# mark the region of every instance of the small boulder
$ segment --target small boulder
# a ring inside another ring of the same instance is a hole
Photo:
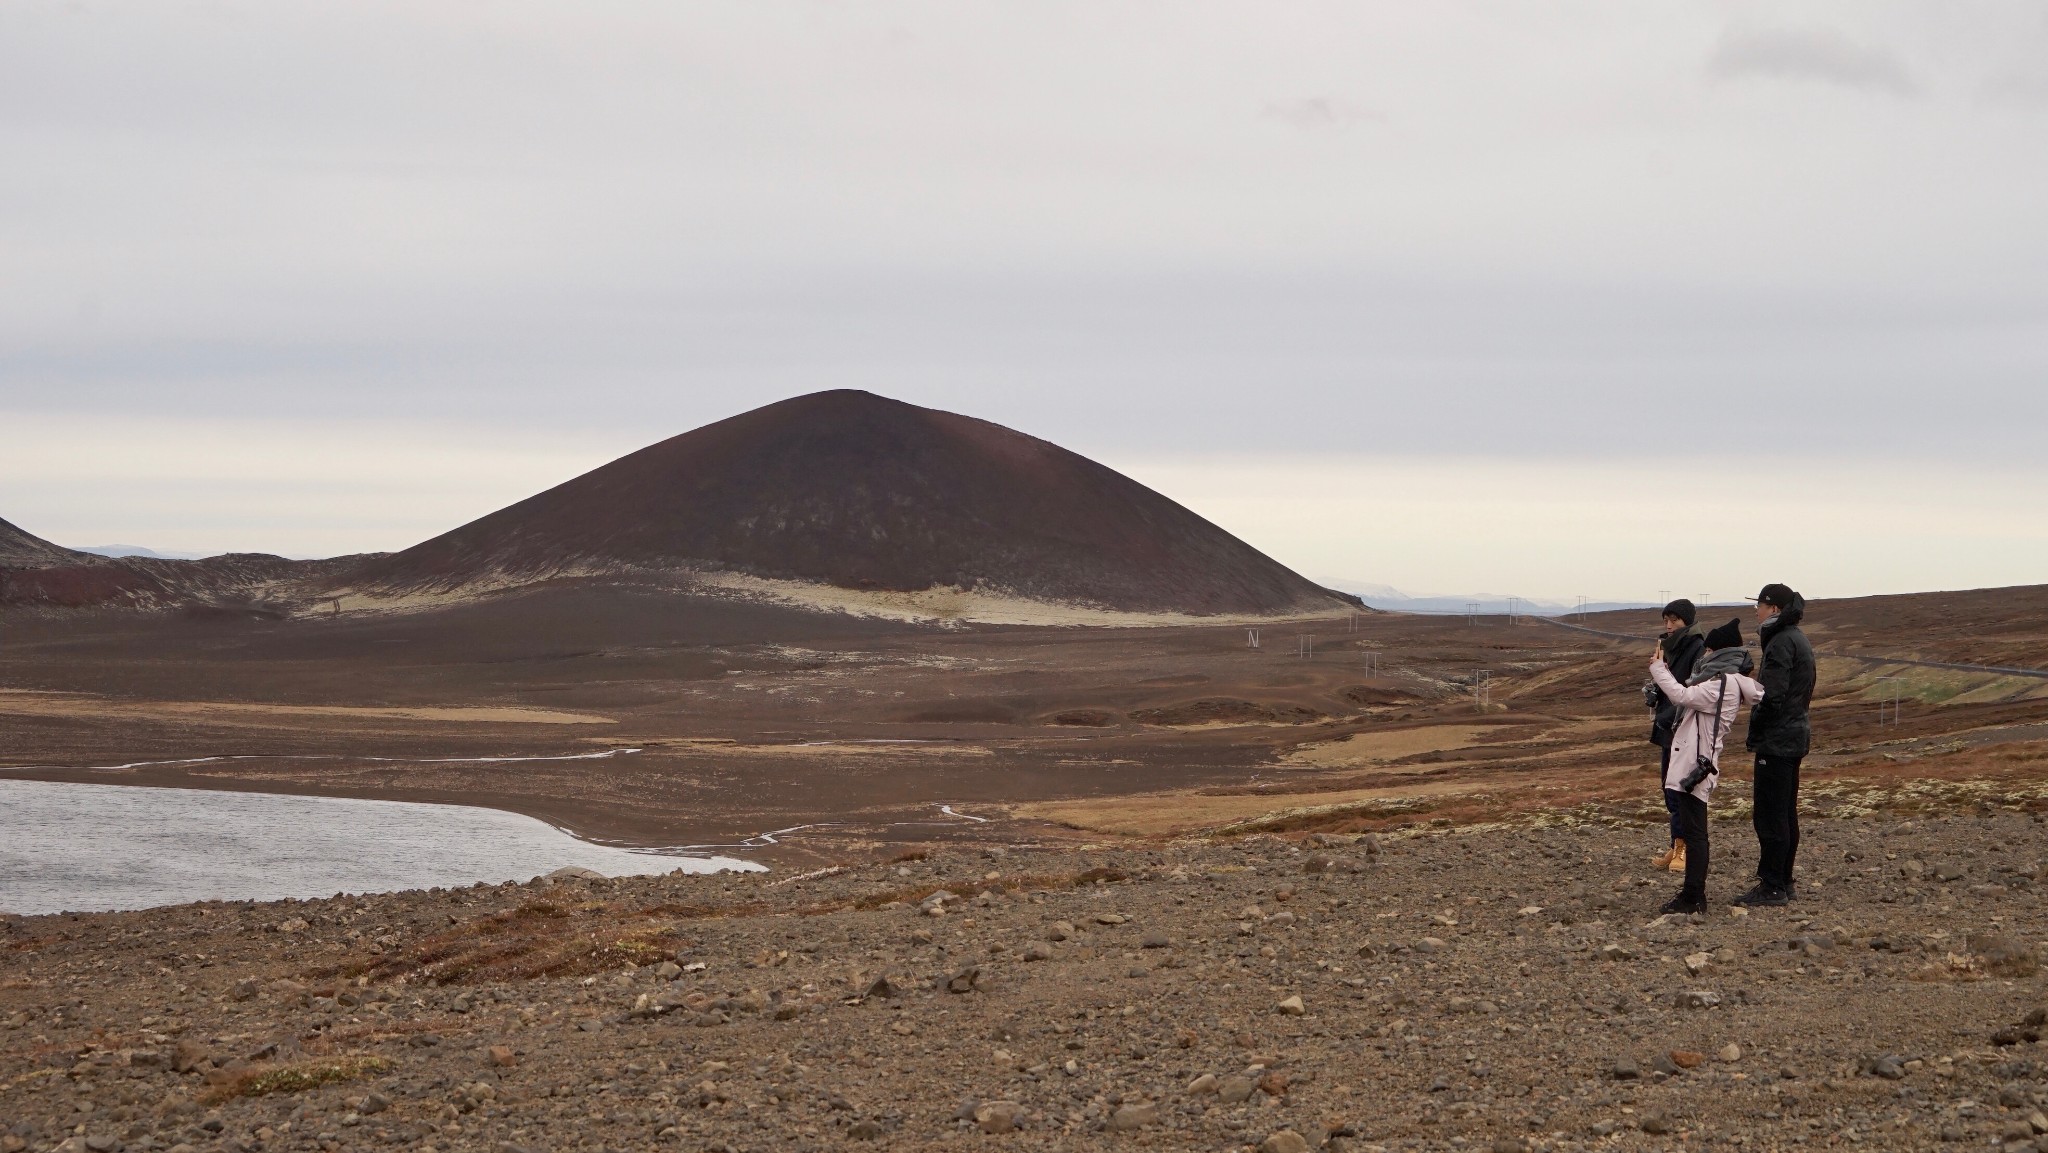
[[[1227,1105],[1240,1104],[1250,1099],[1257,1087],[1255,1082],[1250,1076],[1234,1075],[1222,1079],[1216,1086],[1216,1092],[1220,1103]]]
[[[1157,1124],[1159,1119],[1158,1107],[1154,1104],[1127,1104],[1120,1107],[1112,1114],[1107,1127],[1113,1132],[1126,1132],[1133,1131]]]
[[[993,1101],[981,1103],[973,1110],[972,1121],[985,1134],[1004,1134],[1014,1131],[1024,1108],[1019,1103],[1012,1101]]]

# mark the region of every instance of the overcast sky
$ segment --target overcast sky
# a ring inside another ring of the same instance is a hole
[[[2048,581],[2048,9],[2037,3],[1174,3],[203,4],[12,1],[0,15],[0,516],[60,542],[317,554],[403,547],[654,440],[793,394],[846,385],[992,419],[1072,447],[1157,486],[1311,576],[1434,592],[1647,598],[1663,587],[1748,593],[1768,579],[1831,595]]]

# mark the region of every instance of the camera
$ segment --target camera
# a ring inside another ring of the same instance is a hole
[[[1695,766],[1681,782],[1680,791],[1690,793],[1709,777],[1718,774],[1718,768],[1714,762],[1704,757],[1697,757]]]

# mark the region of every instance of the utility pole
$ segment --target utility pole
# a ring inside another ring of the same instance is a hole
[[[1466,614],[1468,618],[1468,625],[1477,626],[1479,611],[1481,607],[1480,602],[1474,601],[1468,601],[1466,604]]]
[[[1261,648],[1260,639],[1260,630],[1255,628],[1247,628],[1247,648],[1255,650]]]
[[[1887,675],[1874,678],[1880,682],[1891,682],[1881,688],[1881,694],[1879,698],[1880,710],[1879,725],[1888,724],[1896,725],[1900,723],[1901,688],[1900,682],[1903,678],[1897,675]]]

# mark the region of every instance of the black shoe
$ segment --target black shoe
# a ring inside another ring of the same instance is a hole
[[[1661,907],[1660,913],[1666,915],[1683,915],[1702,914],[1708,909],[1704,897],[1690,897],[1682,892]]]
[[[1734,900],[1732,904],[1739,906],[1762,907],[1781,907],[1788,904],[1789,896],[1785,890],[1759,884]]]

